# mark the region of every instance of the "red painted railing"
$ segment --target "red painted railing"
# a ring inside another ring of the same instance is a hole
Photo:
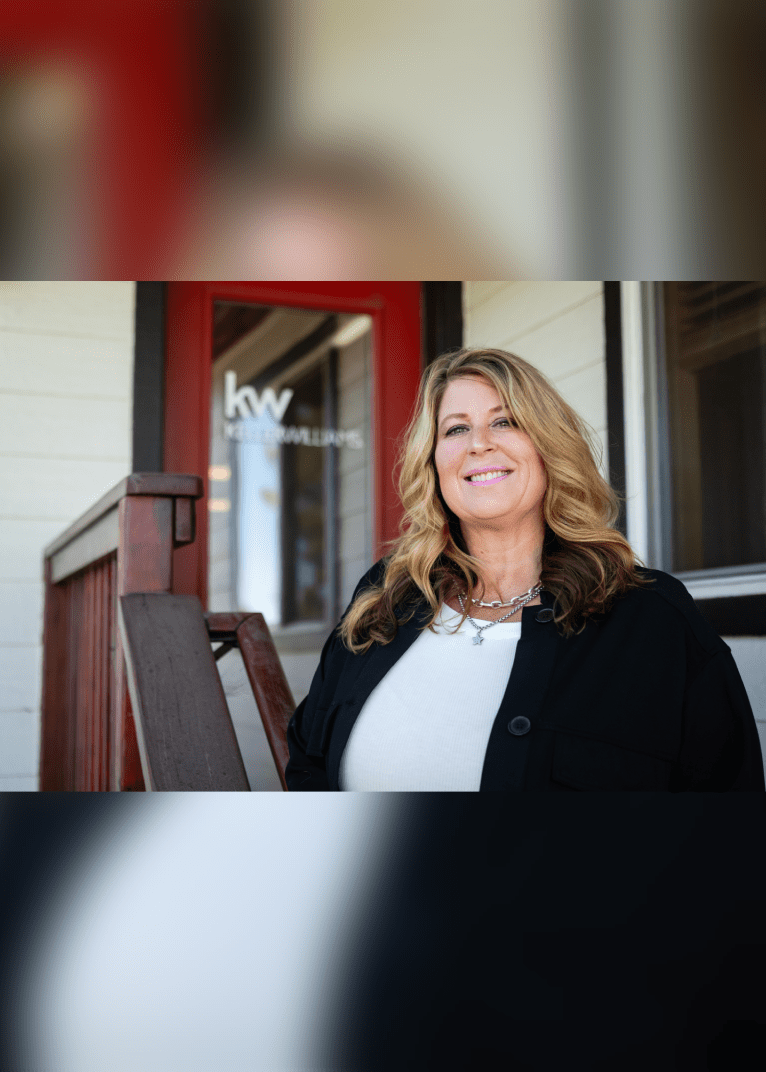
[[[194,540],[195,500],[202,496],[202,480],[196,476],[153,473],[132,475],[123,480],[46,549],[41,762],[41,789],[46,790],[143,790],[144,784],[130,703],[121,638],[117,621],[117,598],[132,592],[173,592],[173,550]]]

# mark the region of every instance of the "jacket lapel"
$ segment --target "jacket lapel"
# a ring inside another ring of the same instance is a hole
[[[522,629],[508,683],[490,734],[480,785],[481,790],[510,791],[523,790],[531,738],[542,710],[558,652],[565,641],[552,620],[540,621],[537,616],[541,610],[554,607],[553,597],[545,591],[541,593],[541,606],[525,608],[522,613]],[[532,725],[526,733],[518,734],[510,731],[509,722],[517,716],[525,716]]]

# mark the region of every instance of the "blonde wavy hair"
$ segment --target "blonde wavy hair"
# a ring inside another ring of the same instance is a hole
[[[479,376],[495,388],[519,428],[529,436],[547,471],[547,486],[542,507],[545,526],[541,582],[555,598],[555,622],[565,636],[581,631],[589,617],[605,613],[617,595],[648,582],[636,571],[640,564],[626,539],[613,526],[618,514],[618,497],[599,472],[596,459],[601,453],[594,434],[537,368],[517,356],[499,349],[465,349],[439,357],[424,371],[414,414],[405,432],[399,458],[398,490],[404,510],[398,538],[392,543],[380,583],[359,592],[338,629],[345,645],[351,652],[365,652],[373,643],[386,644],[392,640],[399,624],[412,618],[425,599],[432,612],[425,626],[432,627],[444,599],[457,583],[469,591],[481,586],[481,563],[468,553],[457,518],[441,496],[434,460],[438,411],[448,383],[467,376]]]

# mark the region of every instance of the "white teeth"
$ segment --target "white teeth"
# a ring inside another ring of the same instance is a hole
[[[470,482],[485,482],[507,474],[510,470],[497,470],[483,473],[476,474],[468,478]]]

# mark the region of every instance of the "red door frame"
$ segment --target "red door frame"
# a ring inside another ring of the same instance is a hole
[[[206,607],[208,540],[207,514],[213,301],[223,300],[371,315],[373,322],[373,351],[372,454],[374,501],[374,543],[376,559],[384,553],[386,542],[397,536],[401,510],[392,477],[396,465],[398,440],[412,412],[422,368],[421,343],[421,282],[168,282],[166,317],[166,351],[164,471],[201,475],[206,493],[197,504],[197,540],[174,553],[174,591],[197,595]]]

